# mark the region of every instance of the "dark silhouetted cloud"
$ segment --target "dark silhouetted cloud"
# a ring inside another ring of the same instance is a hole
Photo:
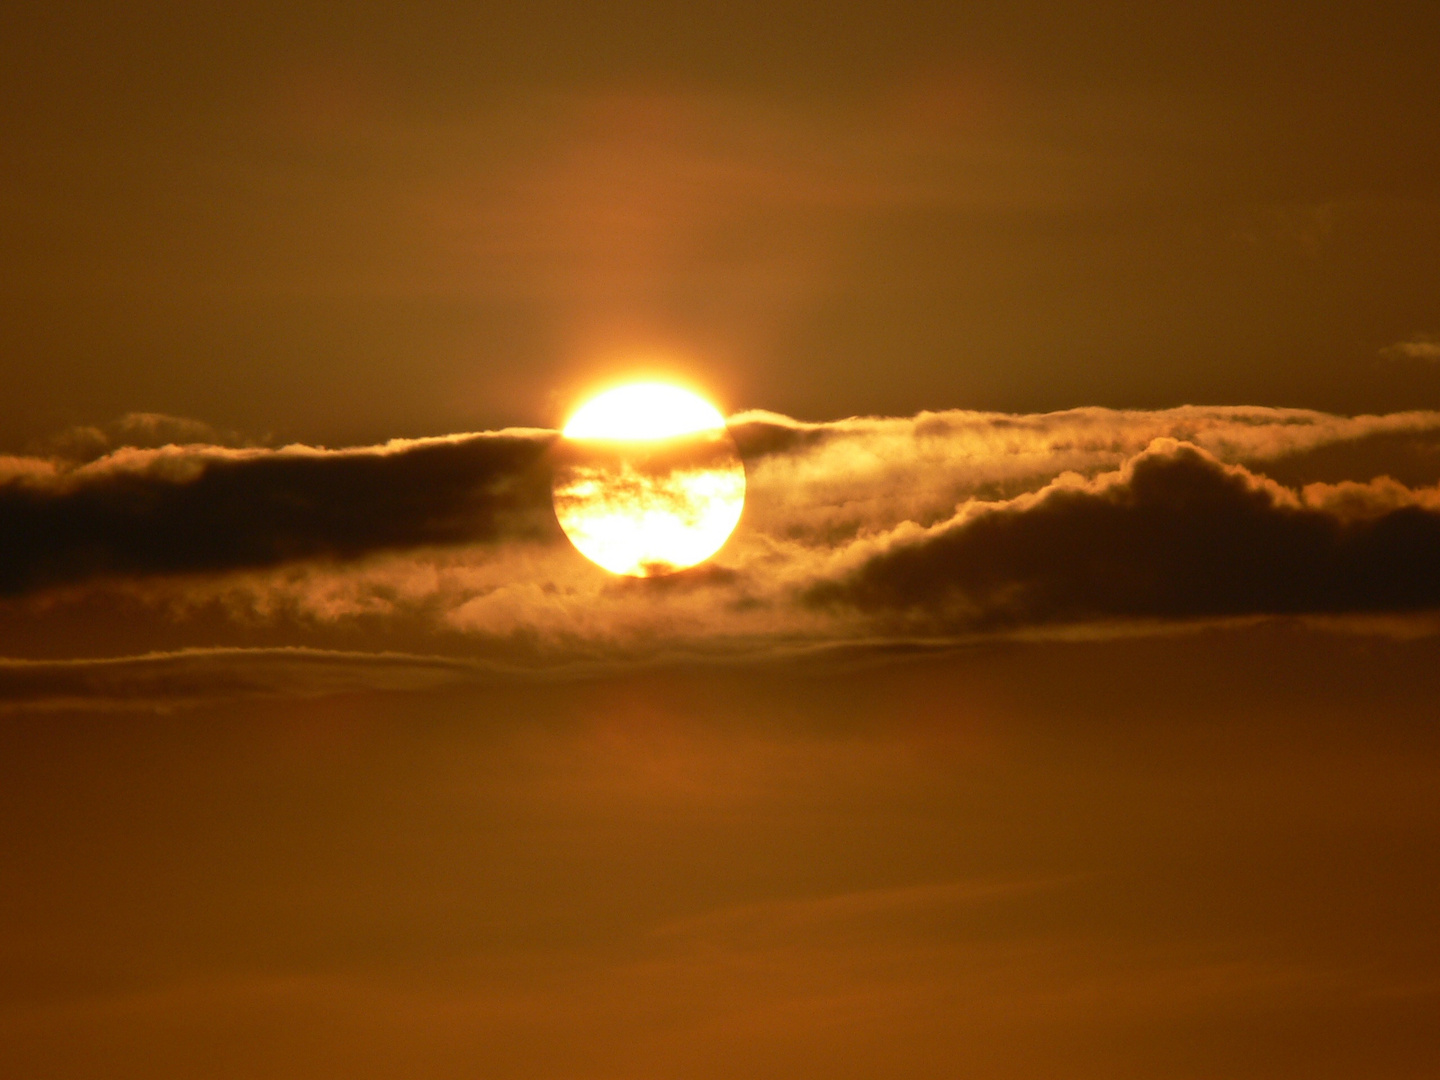
[[[1003,503],[971,503],[944,525],[897,535],[833,579],[817,582],[804,592],[809,604],[850,608],[876,617],[968,629],[1127,619],[1185,619],[1260,614],[1407,612],[1440,607],[1440,512],[1396,483],[1317,485],[1298,494],[1238,466],[1227,466],[1203,449],[1160,439],[1117,471],[1089,480],[1066,476],[1035,493]]]
[[[272,566],[299,559],[352,559],[380,551],[555,536],[544,453],[554,436],[543,431],[508,432],[395,442],[379,447],[339,451],[292,447],[276,450],[229,450],[211,446],[169,446],[154,450],[124,449],[77,468],[34,457],[0,462],[0,594],[13,595],[102,576],[130,577],[227,571]]]

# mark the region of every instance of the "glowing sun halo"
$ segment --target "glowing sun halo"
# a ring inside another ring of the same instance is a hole
[[[552,494],[557,518],[577,550],[599,565],[617,574],[641,577],[669,573],[698,564],[716,553],[735,528],[743,507],[746,473],[720,411],[695,394],[668,384],[649,382],[625,385],[599,395],[577,410],[563,430]]]

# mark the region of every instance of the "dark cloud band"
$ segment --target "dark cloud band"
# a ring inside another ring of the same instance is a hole
[[[957,413],[805,423],[766,413],[743,414],[730,423],[748,470],[746,516],[716,560],[692,572],[646,582],[615,579],[588,565],[561,538],[551,505],[555,432],[517,431],[427,439],[345,451],[228,449],[206,446],[121,449],[84,465],[37,459],[0,460],[0,594],[13,596],[100,579],[170,578],[135,591],[148,603],[257,619],[367,617],[389,625],[472,635],[507,656],[512,648],[559,657],[734,645],[738,650],[842,641],[964,637],[989,631],[1273,615],[1398,615],[1440,611],[1440,487],[1440,414],[1344,418],[1292,410],[1187,408],[1154,413],[1081,410],[1036,416]]]
[[[378,551],[555,536],[545,455],[552,433],[521,431],[399,443],[383,447],[334,452],[297,448],[274,451],[235,451],[206,447],[120,452],[79,469],[15,468],[0,485],[0,594],[13,595],[97,577],[211,572],[272,566],[296,559],[352,559]]]
[[[1137,455],[1121,472],[1089,482],[1058,482],[1032,496],[982,508],[945,526],[892,542],[836,578],[811,585],[803,595],[813,607],[850,609],[876,618],[915,622],[948,629],[980,629],[1128,618],[1170,619],[1259,614],[1409,612],[1440,607],[1440,513],[1420,504],[1315,506],[1244,468],[1228,466],[1196,447],[1168,442]]]

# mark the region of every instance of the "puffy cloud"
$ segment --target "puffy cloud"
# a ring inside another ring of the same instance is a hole
[[[880,542],[857,545],[850,566],[805,590],[808,603],[848,608],[886,620],[952,630],[1128,619],[1179,619],[1249,615],[1416,611],[1440,606],[1440,492],[1412,492],[1387,479],[1371,485],[1317,485],[1299,494],[1238,466],[1227,466],[1196,446],[1159,440],[1120,469],[1088,481],[1073,475],[1059,478],[1038,492],[995,504],[972,500],[952,519],[935,527],[898,530]]]

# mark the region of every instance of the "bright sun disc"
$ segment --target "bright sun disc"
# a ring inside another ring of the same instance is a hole
[[[667,383],[637,383],[610,390],[581,406],[563,429],[552,495],[558,521],[576,548],[595,563],[617,574],[642,577],[669,573],[701,563],[720,549],[735,528],[743,508],[746,475],[736,447],[720,412],[700,397]]]
[[[724,428],[725,422],[719,411],[699,396],[675,386],[655,381],[625,385],[600,394],[581,407],[570,419],[563,431],[565,437],[573,439],[596,439],[653,440]]]

